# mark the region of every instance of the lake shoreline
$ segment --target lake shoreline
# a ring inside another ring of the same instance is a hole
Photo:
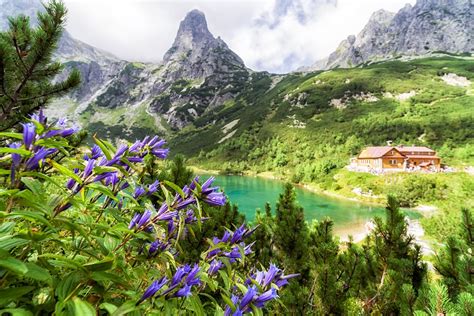
[[[226,174],[224,175],[247,176],[258,177],[271,180],[286,181],[290,181],[293,185],[304,189],[310,192],[337,199],[355,202],[366,205],[385,207],[386,201],[384,197],[377,196],[361,198],[361,197],[348,196],[340,193],[328,190],[323,190],[310,183],[292,183],[289,179],[282,176],[277,176],[274,172],[268,171],[259,173],[247,170],[239,174]],[[410,208],[417,211],[424,216],[430,216],[438,211],[438,207],[431,205],[420,205]],[[220,170],[215,170],[205,169],[195,166],[191,166],[194,172],[216,175],[223,175]]]

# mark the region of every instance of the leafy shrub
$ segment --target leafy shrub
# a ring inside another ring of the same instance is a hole
[[[105,141],[95,138],[95,145],[86,151],[82,157],[71,155],[70,136],[76,133],[77,129],[67,127],[63,120],[50,125],[40,112],[23,125],[23,133],[1,133],[5,144],[0,150],[0,230],[0,307],[4,312],[66,315],[129,314],[177,314],[178,310],[203,315],[209,311],[226,314],[256,311],[272,300],[293,275],[285,276],[282,271],[272,264],[268,270],[259,271],[249,265],[245,259],[252,251],[252,244],[246,244],[245,239],[254,232],[243,225],[233,231],[226,229],[222,235],[211,239],[206,250],[200,254],[198,262],[188,263],[181,261],[181,242],[192,225],[200,227],[205,219],[203,204],[214,206],[225,205],[225,195],[212,185],[213,177],[201,183],[197,177],[182,188],[166,179],[161,182],[147,174],[147,165],[166,158],[169,150],[163,148],[165,142],[157,137],[147,137],[132,144],[122,144],[117,148]]]

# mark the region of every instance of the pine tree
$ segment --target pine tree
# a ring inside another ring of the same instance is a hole
[[[299,282],[293,282],[285,289],[285,293],[282,301],[290,314],[303,314],[307,307],[307,302],[309,295],[310,271],[310,263],[308,259],[308,252],[309,230],[304,215],[304,211],[302,207],[297,204],[295,191],[293,186],[289,183],[284,186],[284,191],[279,197],[276,207],[276,211],[274,231],[274,242],[277,261],[282,264],[288,273],[300,273]]]
[[[28,17],[24,16],[9,19],[9,30],[0,34],[0,131],[3,131],[15,125],[28,114],[44,106],[54,97],[60,96],[70,91],[80,83],[80,75],[78,71],[72,71],[64,81],[55,82],[54,79],[63,71],[63,64],[51,60],[63,30],[67,11],[63,3],[56,0],[52,0],[45,8],[46,12],[38,14],[38,24],[37,28],[32,28]]]
[[[443,277],[443,284],[447,287],[450,298],[455,299],[462,292],[467,292],[474,294],[473,278],[474,270],[474,260],[472,250],[474,247],[473,230],[472,213],[467,209],[462,209],[462,222],[461,239],[453,236],[448,239],[445,247],[437,257],[435,268],[439,274]]]
[[[273,240],[274,220],[271,213],[271,207],[268,201],[265,205],[265,214],[262,214],[260,210],[257,210],[254,225],[258,226],[251,238],[255,243],[254,247],[255,258],[258,262],[264,266],[268,266],[271,262],[275,261],[273,247]]]
[[[421,261],[421,249],[418,245],[414,244],[413,237],[407,234],[407,225],[403,213],[400,211],[398,201],[389,195],[386,211],[386,220],[384,221],[380,218],[374,218],[375,227],[373,233],[369,236],[368,243],[365,248],[368,267],[366,277],[372,279],[366,292],[365,308],[369,311],[377,311],[383,314],[399,314],[402,308],[401,304],[403,301],[402,297],[404,287],[406,293],[407,284],[416,296],[422,285],[425,278],[427,269],[426,264]]]
[[[173,159],[167,168],[159,176],[160,180],[167,180],[174,183],[180,187],[183,187],[191,182],[194,175],[193,170],[187,167],[185,156],[178,154]]]

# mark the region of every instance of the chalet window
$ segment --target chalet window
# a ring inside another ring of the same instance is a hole
[[[397,160],[393,159],[391,159],[390,161],[389,159],[389,164],[393,165],[397,165]]]

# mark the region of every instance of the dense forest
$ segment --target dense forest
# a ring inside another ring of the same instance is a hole
[[[53,60],[52,56],[64,26],[66,10],[62,2],[52,1],[38,17],[39,25],[33,28],[26,17],[11,18],[9,30],[0,34],[0,299],[0,313],[7,315],[163,315],[191,314],[206,315],[278,314],[291,315],[474,315],[473,265],[474,227],[472,211],[450,196],[450,226],[434,256],[426,257],[407,230],[407,223],[400,205],[411,205],[422,198],[415,182],[434,181],[432,198],[437,198],[443,179],[424,177],[406,180],[405,185],[386,196],[386,217],[373,219],[374,228],[362,242],[341,242],[333,233],[333,222],[329,218],[309,223],[304,219],[304,209],[298,204],[293,185],[287,183],[275,204],[263,204],[254,221],[249,222],[214,183],[214,178],[202,179],[192,173],[189,160],[180,155],[169,158],[170,150],[162,138],[151,135],[134,142],[122,142],[116,145],[78,128],[62,119],[50,119],[43,114],[42,107],[80,85],[80,75],[73,71],[62,81],[55,80],[63,71],[63,65]],[[345,154],[358,149],[360,140],[343,134],[351,114],[345,113],[337,117],[341,125],[341,134],[330,136],[321,134],[321,146],[313,148],[307,144],[276,138],[263,141],[255,137],[266,130],[260,125],[214,151],[206,152],[204,145],[200,157],[216,165],[228,151],[238,156],[246,149],[254,168],[260,168],[256,161],[280,167],[301,165],[292,176],[295,183],[308,179],[331,185],[331,173],[340,162],[317,160],[315,167],[308,164],[305,155],[326,154],[330,147],[322,139],[336,139]],[[471,130],[459,117],[460,129],[444,128],[441,137],[449,137],[468,146]],[[472,181],[456,195],[460,201],[471,191]],[[437,231],[445,218],[440,216],[429,223]],[[405,134],[398,139],[412,139],[411,128],[402,124]],[[286,144],[305,147],[306,151],[285,149]],[[192,141],[183,131],[181,142]],[[461,154],[453,152],[453,162]],[[278,108],[273,115],[281,115]]]

